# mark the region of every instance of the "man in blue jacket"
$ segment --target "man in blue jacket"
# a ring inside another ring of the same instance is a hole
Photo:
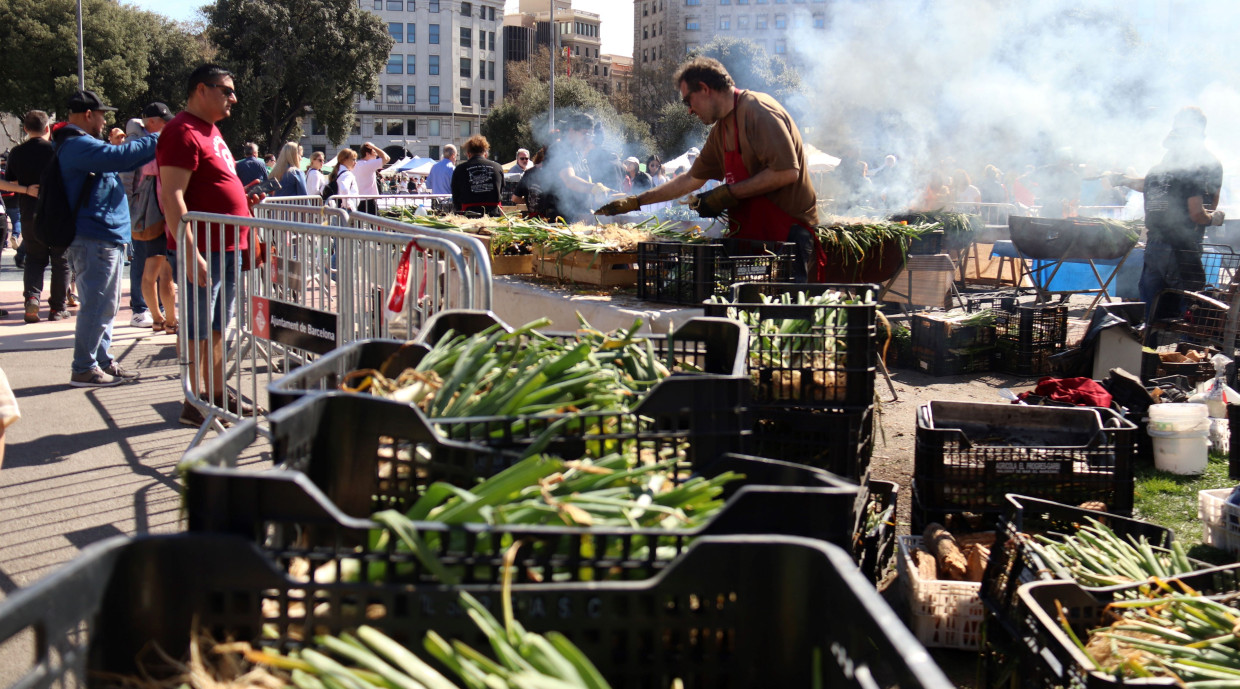
[[[135,170],[153,159],[159,135],[155,134],[120,145],[112,145],[100,139],[106,126],[106,113],[116,109],[104,104],[98,95],[91,91],[78,91],[68,99],[68,124],[55,131],[52,137],[58,148],[62,178],[69,203],[77,209],[76,234],[66,253],[76,273],[76,285],[81,304],[76,323],[74,353],[70,384],[75,387],[105,387],[138,380],[138,374],[122,368],[109,354],[113,325],[119,306],[125,243],[131,241],[128,203],[118,173]],[[89,195],[78,204],[82,193]]]

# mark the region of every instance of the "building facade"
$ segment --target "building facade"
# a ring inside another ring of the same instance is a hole
[[[325,130],[311,117],[301,144],[308,151],[323,151],[330,157],[343,147],[357,148],[365,140],[381,147],[401,146],[415,156],[439,158],[445,144],[459,145],[480,130],[481,122],[503,95],[503,0],[359,0],[361,7],[375,12],[386,24],[395,43],[379,81],[379,92],[374,100],[357,97],[357,123],[346,141],[338,146],[328,141]]]
[[[807,29],[825,29],[828,19],[827,0],[634,0],[634,68],[640,72],[672,68],[683,60],[684,55],[720,36],[752,40],[772,55],[787,55],[795,36],[803,36]]]

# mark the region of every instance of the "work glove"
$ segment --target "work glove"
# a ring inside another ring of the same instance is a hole
[[[740,202],[732,193],[729,185],[721,185],[709,191],[693,196],[690,201],[689,207],[697,212],[702,218],[717,218],[727,210],[736,207]]]
[[[1220,210],[1216,210],[1211,212],[1211,225],[1216,226],[1220,226],[1224,225],[1225,215],[1224,211]]]
[[[636,196],[629,196],[607,203],[594,212],[595,215],[610,216],[620,215],[637,211],[641,208],[641,204]]]

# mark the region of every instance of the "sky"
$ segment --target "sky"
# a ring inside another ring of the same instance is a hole
[[[604,0],[574,0],[573,6],[578,9],[599,14],[602,19],[601,37],[603,53],[632,56],[633,13],[631,0],[619,2]],[[179,21],[187,21],[195,18],[197,9],[205,4],[205,0],[129,0],[128,4],[132,4],[147,10],[158,13]],[[506,12],[516,12],[518,0],[507,0]]]

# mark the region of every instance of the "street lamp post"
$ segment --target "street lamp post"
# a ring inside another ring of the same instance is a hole
[[[550,69],[549,90],[550,94],[549,107],[550,128],[554,131],[555,125],[555,92],[556,58],[558,50],[558,27],[555,20],[556,12],[556,0],[551,0],[551,17],[550,28],[551,32],[550,43]]]
[[[79,90],[85,90],[84,69],[84,50],[83,27],[83,17],[82,0],[77,0],[77,36],[78,58],[78,72]]]

